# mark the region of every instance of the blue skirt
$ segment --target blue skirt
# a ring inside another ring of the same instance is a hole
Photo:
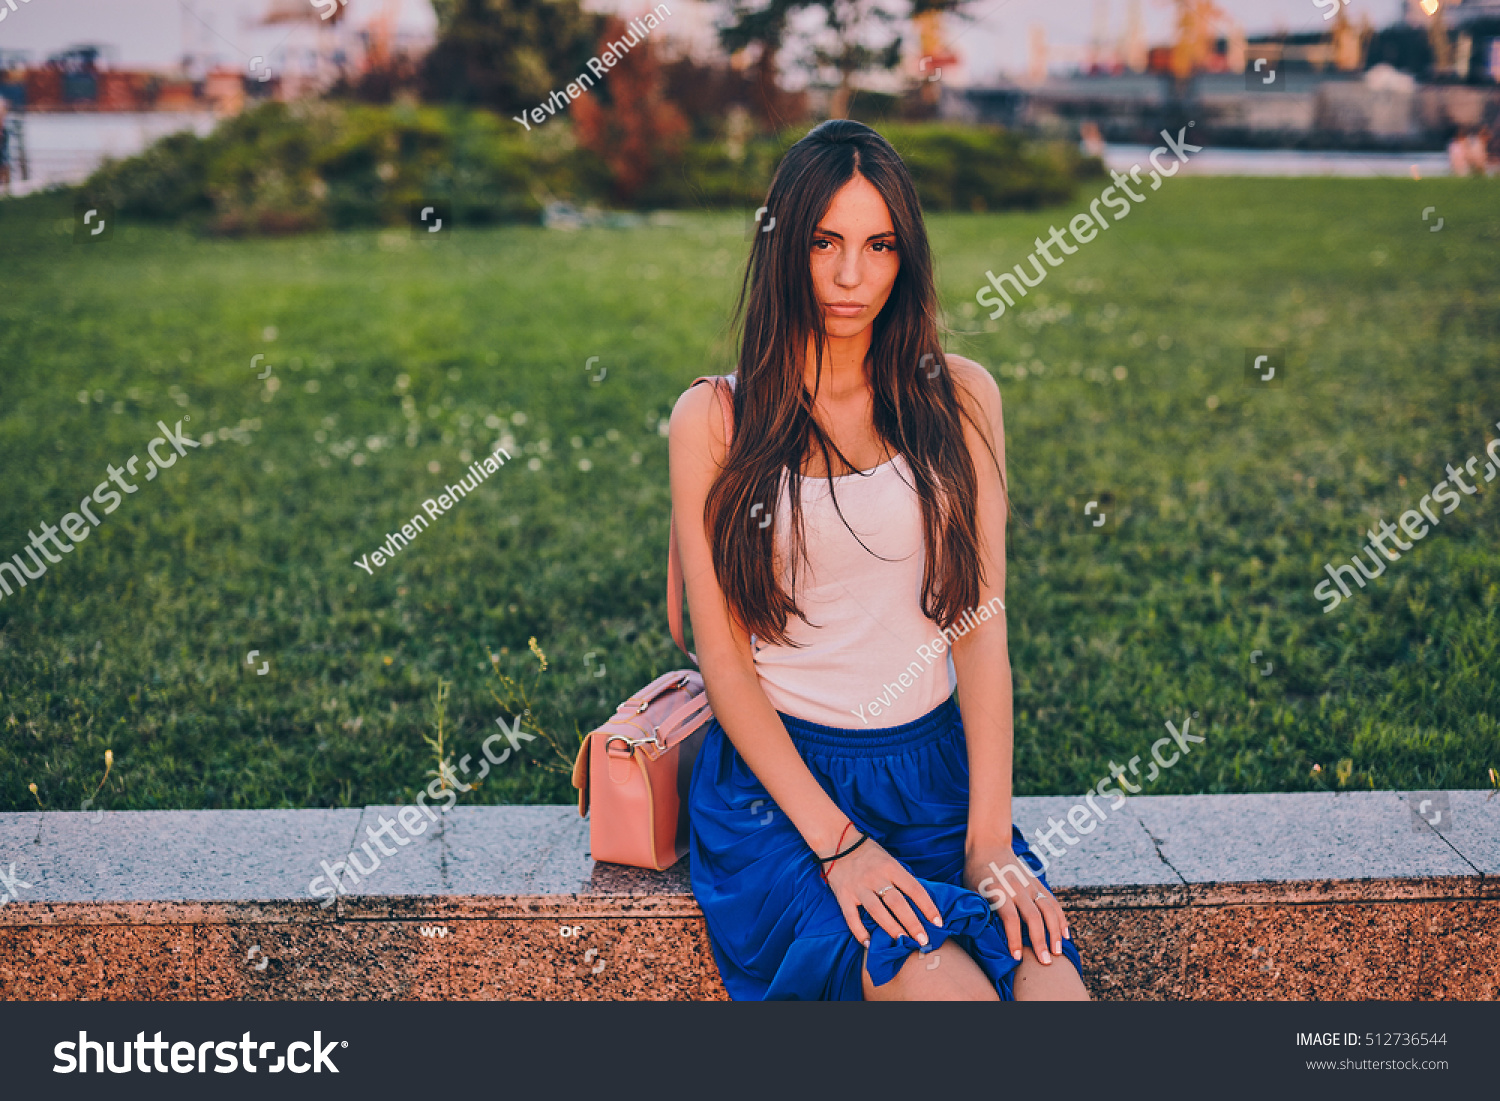
[[[776,807],[716,721],[710,723],[694,766],[689,795],[691,883],[706,919],[714,955],[727,991],[734,1000],[861,1000],[865,949],[854,939],[814,856],[790,820]],[[923,921],[933,952],[952,936],[990,978],[1002,1000],[1013,1000],[1012,983],[1016,968],[1002,924],[984,897],[962,886],[969,789],[968,758],[960,714],[952,697],[918,720],[885,729],[838,729],[780,714],[789,735],[809,770],[841,810],[920,880],[944,917],[940,928]],[[920,945],[907,935],[894,939],[859,910],[871,940],[867,963],[875,986],[890,982]],[[1013,825],[1012,850],[1041,878],[1042,864]],[[1082,975],[1081,957],[1071,940],[1063,939],[1063,952]],[[1022,943],[1031,943],[1023,923]]]

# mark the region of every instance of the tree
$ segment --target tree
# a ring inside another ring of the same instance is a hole
[[[574,102],[572,108],[578,143],[601,158],[610,171],[612,198],[627,205],[677,159],[689,128],[688,122],[664,94],[665,80],[648,37],[622,55],[596,90],[584,91]],[[601,44],[624,37],[628,30],[620,19],[609,16]]]
[[[439,23],[438,38],[424,65],[424,88],[427,99],[489,107],[506,114],[533,107],[584,69],[603,24],[602,17],[583,11],[577,0],[432,0]]]
[[[806,94],[784,91],[776,82],[774,71],[768,75],[759,65],[739,69],[719,59],[702,63],[686,55],[663,64],[667,97],[683,111],[692,124],[695,137],[705,140],[721,139],[736,125],[730,121],[739,113],[763,132],[774,133],[806,115]]]
[[[859,74],[875,69],[892,70],[900,63],[903,38],[893,27],[897,22],[927,13],[960,13],[972,0],[770,0],[762,5],[761,0],[731,0],[730,23],[720,29],[720,43],[731,53],[759,46],[757,65],[769,74],[777,54],[785,47],[791,19],[798,12],[815,8],[823,13],[823,27],[807,36],[805,66],[814,71],[831,69],[838,75],[829,115],[846,118],[854,81]]]

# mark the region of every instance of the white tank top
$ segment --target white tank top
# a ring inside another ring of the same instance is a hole
[[[915,720],[945,701],[956,688],[956,676],[941,629],[920,610],[925,548],[920,504],[906,459],[899,455],[868,472],[834,477],[840,516],[834,507],[826,478],[803,478],[801,485],[806,552],[794,596],[808,623],[791,615],[785,629],[797,647],[770,644],[751,636],[755,664],[766,696],[778,711],[822,725],[859,730],[889,727]],[[775,526],[776,561],[783,590],[792,592],[787,564],[791,514],[787,472],[783,470]]]

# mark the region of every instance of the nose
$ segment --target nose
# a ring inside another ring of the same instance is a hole
[[[862,264],[861,249],[843,249],[835,273],[835,284],[842,288],[855,288],[862,282],[861,262]]]

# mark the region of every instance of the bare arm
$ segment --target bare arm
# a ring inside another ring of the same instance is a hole
[[[712,386],[694,386],[679,398],[670,420],[669,441],[672,501],[696,649],[712,711],[737,751],[814,853],[821,857],[830,855],[849,821],[808,770],[761,686],[754,665],[749,636],[731,615],[715,574],[706,528],[705,502],[727,450],[722,418]],[[853,908],[865,902],[855,885],[844,891],[837,886],[857,863],[865,878],[898,884],[937,923],[938,911],[919,884],[871,839],[847,861],[839,861],[829,879],[854,935],[863,942],[866,938]],[[901,932],[884,906],[877,905],[870,915],[895,937]],[[878,853],[899,870],[899,875],[874,859]],[[907,930],[916,936],[921,927],[913,918]],[[858,836],[850,830],[844,847]]]
[[[1004,610],[1006,512],[1001,477],[1005,470],[1003,411],[998,386],[985,369],[961,357],[947,356],[962,398],[985,436],[965,421],[965,434],[977,479],[977,520],[981,569],[979,605],[1002,609],[951,644],[970,767],[970,795],[965,860],[965,885],[984,894],[1001,918],[1014,956],[1021,958],[1021,922],[1025,923],[1039,960],[1048,964],[1068,933],[1067,921],[1055,899],[1041,889],[1011,847],[1013,758],[1013,684],[1008,652],[1007,616]],[[993,458],[984,436],[994,448]]]
[[[706,528],[705,506],[708,490],[727,453],[722,420],[711,386],[696,386],[681,395],[671,417],[669,437],[672,500],[696,649],[711,707],[730,740],[778,806],[789,817],[811,849],[823,856],[831,852],[848,820],[819,785],[801,759],[760,684],[754,666],[749,635],[731,617],[714,572]]]
[[[969,756],[971,781],[967,847],[1000,842],[1010,847],[1012,812],[1013,700],[1006,615],[1002,610],[951,644]],[[1000,474],[1005,470],[1003,417],[1000,393],[992,377],[980,367],[960,357],[947,356],[971,415],[984,429],[1000,465],[999,473],[984,440],[966,420],[965,435],[977,478],[977,519],[981,572],[978,607],[998,607],[991,601],[997,597],[1003,610],[1006,574],[1006,514]]]

